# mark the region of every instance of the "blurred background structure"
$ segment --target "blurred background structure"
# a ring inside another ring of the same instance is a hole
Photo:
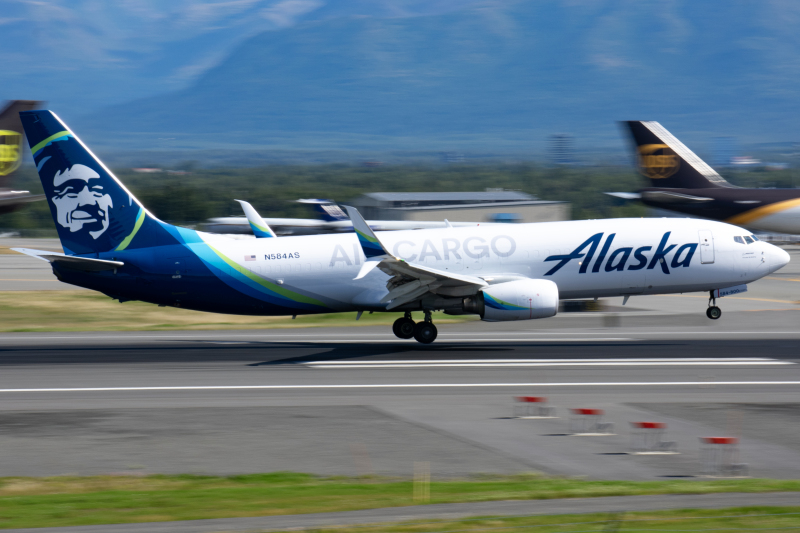
[[[365,193],[350,203],[369,219],[384,220],[434,220],[447,219],[453,222],[492,222],[521,223],[569,220],[569,204],[565,202],[540,200],[523,192],[488,189],[483,192],[403,193]]]

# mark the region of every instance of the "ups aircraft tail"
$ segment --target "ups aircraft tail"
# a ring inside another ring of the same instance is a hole
[[[19,116],[20,112],[39,108],[43,102],[24,100],[14,100],[7,103],[5,107],[0,111],[0,180],[0,184],[5,186],[21,163],[23,156],[23,131]]]
[[[627,127],[632,137],[638,167],[641,173],[649,179],[652,187],[686,189],[699,188],[734,187],[656,121],[626,121],[622,124]]]
[[[23,141],[24,137],[23,130],[19,115],[20,112],[39,108],[43,106],[43,102],[28,100],[14,100],[8,102],[0,111],[0,214],[11,212],[21,207],[27,203],[43,199],[42,195],[31,195],[28,191],[8,190],[13,184],[14,176],[23,159]]]

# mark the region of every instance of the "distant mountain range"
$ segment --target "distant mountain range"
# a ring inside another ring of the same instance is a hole
[[[246,39],[187,88],[104,108],[72,123],[100,142],[146,149],[238,148],[261,147],[280,149],[454,150],[521,153],[543,149],[548,134],[563,132],[576,136],[576,145],[624,148],[615,121],[625,119],[657,120],[700,152],[717,135],[737,136],[742,144],[800,140],[800,31],[800,3],[778,0],[767,3],[661,2],[546,0],[490,3],[453,10],[450,4],[411,16],[361,16],[358,8],[347,9],[336,3],[317,10],[314,19],[263,32]]]

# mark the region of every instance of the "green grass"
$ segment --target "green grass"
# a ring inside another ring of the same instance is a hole
[[[136,301],[120,303],[98,292],[82,290],[68,291],[0,291],[0,332],[93,331],[150,331],[195,330],[256,329],[348,326],[389,325],[403,313],[385,313],[363,314],[360,320],[356,322],[356,313],[341,313],[287,317],[244,316],[208,313],[155,305]],[[451,316],[434,312],[434,320],[439,324],[477,320],[476,316]],[[422,320],[422,312],[413,314],[416,320]]]
[[[365,526],[322,528],[314,529],[315,533],[366,533],[379,532],[383,533],[478,532],[487,531],[528,533],[573,533],[655,531],[671,532],[680,531],[730,531],[734,530],[753,531],[768,529],[788,531],[800,531],[800,507],[747,507],[712,510],[678,510],[651,512],[555,515],[532,517],[485,517],[477,519],[408,522],[397,524],[380,524]]]
[[[18,528],[182,520],[327,512],[413,505],[413,482],[406,480],[371,478],[322,478],[298,473],[274,473],[228,477],[186,476],[116,476],[29,478],[0,478],[0,528]],[[430,486],[430,503],[442,503],[652,494],[698,494],[722,492],[753,492],[800,491],[800,481],[753,479],[723,480],[674,480],[643,482],[621,481],[592,481],[542,477],[534,475],[503,476],[487,476],[458,480],[432,482]]]

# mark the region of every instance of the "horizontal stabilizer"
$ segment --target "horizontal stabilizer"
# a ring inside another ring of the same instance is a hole
[[[49,251],[36,250],[23,248],[12,248],[13,251],[34,257],[38,259],[48,261],[68,269],[90,272],[95,272],[112,270],[124,266],[124,262],[70,256],[60,253]]]
[[[614,197],[619,198],[625,200],[639,200],[641,197],[640,193],[628,192],[607,192],[604,194]]]
[[[641,195],[643,199],[654,201],[665,204],[673,203],[679,203],[683,204],[688,203],[702,203],[714,201],[714,198],[708,197],[703,197],[660,190],[655,191],[644,191]]]

